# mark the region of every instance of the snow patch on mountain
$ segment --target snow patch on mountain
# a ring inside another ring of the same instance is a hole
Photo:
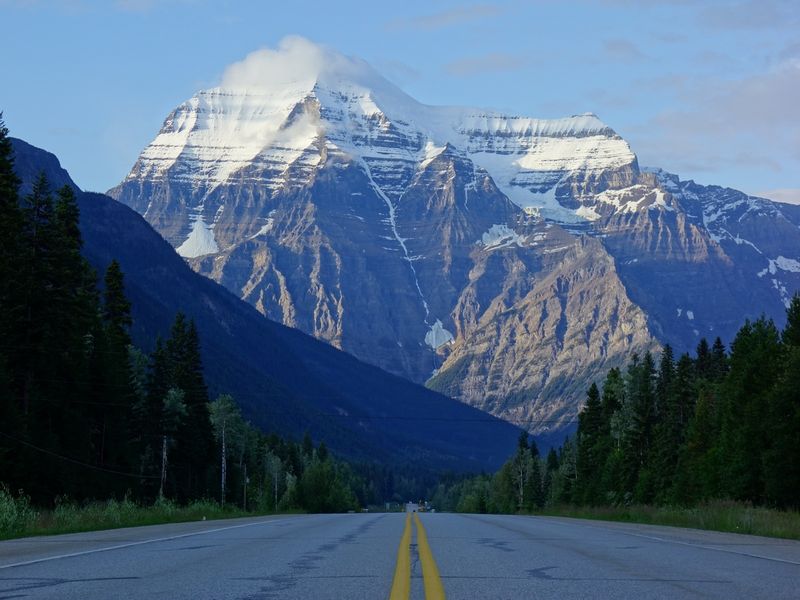
[[[205,224],[202,214],[191,215],[191,231],[187,238],[176,250],[179,255],[185,258],[194,258],[205,255],[218,253],[219,249],[213,231],[213,225]]]
[[[600,219],[601,215],[597,213],[594,207],[585,205],[581,205],[575,212],[575,214],[589,221],[594,221]]]
[[[773,275],[777,274],[779,270],[796,273],[800,273],[800,261],[782,256],[779,256],[775,259],[768,259],[768,266],[763,270],[758,273],[758,277],[763,277],[768,273]]]
[[[251,236],[250,239],[254,239],[261,236],[265,235],[271,231],[274,225],[274,216],[277,211],[273,209],[269,213],[265,220],[264,224],[257,232],[257,233]]]
[[[447,330],[438,318],[426,334],[425,339],[426,344],[435,350],[446,344],[452,343],[454,340],[452,333]]]
[[[493,224],[489,230],[482,235],[481,240],[475,243],[484,245],[486,250],[492,250],[507,247],[512,245],[523,246],[526,240],[525,236],[521,236],[504,224]]]

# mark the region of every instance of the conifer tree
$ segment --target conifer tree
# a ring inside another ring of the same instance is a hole
[[[19,204],[18,191],[20,182],[14,171],[13,151],[7,129],[0,114],[0,309],[0,363],[4,363],[4,359],[10,351],[14,341],[11,337],[13,325],[21,318],[22,299],[20,299],[21,283],[19,279],[19,269],[22,257],[22,242],[20,234],[23,228],[23,219]]]
[[[18,350],[15,354],[19,367],[19,376],[21,409],[30,427],[36,424],[37,402],[43,398],[44,391],[40,389],[44,379],[38,375],[45,369],[45,340],[49,339],[54,321],[49,313],[56,305],[52,294],[57,287],[54,278],[56,271],[53,261],[53,200],[46,177],[42,172],[34,183],[31,193],[25,196],[22,206],[23,223],[22,240],[24,247],[19,266],[21,283],[24,291],[23,304],[24,310],[20,320],[22,333]]]
[[[131,343],[129,330],[132,324],[131,311],[131,304],[125,295],[124,278],[120,265],[115,259],[108,266],[104,279],[103,314],[113,345],[121,349],[127,348]]]
[[[752,323],[747,322],[739,331],[732,345],[730,361],[730,371],[722,386],[720,454],[725,457],[722,475],[723,493],[735,499],[759,502],[763,500],[762,450],[767,446],[767,439],[764,415],[771,389],[780,372],[780,356],[779,333],[773,322],[763,317]]]
[[[673,350],[670,345],[666,344],[663,348],[660,361],[659,369],[656,381],[656,390],[654,413],[654,417],[657,422],[661,420],[669,402],[669,397],[673,390],[673,383],[675,367]]]
[[[791,300],[787,312],[787,321],[781,336],[784,345],[794,347],[800,347],[800,293],[796,293]]]
[[[20,182],[14,171],[13,148],[0,112],[0,422],[6,431],[19,431],[21,427],[19,406],[14,402],[15,390],[15,362],[12,358],[21,341],[22,332],[18,325],[22,321],[24,305],[21,296],[23,288],[19,279],[19,267],[21,263],[22,247],[20,235],[22,228],[22,215],[19,205],[18,191]],[[11,461],[4,461],[2,456],[11,454],[12,448],[3,437],[0,441],[0,478],[9,481],[16,477],[12,472]]]
[[[712,374],[712,360],[711,353],[707,339],[703,337],[698,344],[696,351],[696,360],[695,362],[698,376],[705,379],[711,378]]]
[[[636,491],[639,501],[648,502],[652,494],[652,484],[649,473],[646,469],[651,445],[654,420],[655,401],[654,384],[655,366],[651,355],[648,351],[640,363],[634,359],[629,368],[626,386],[626,403],[630,409],[628,423],[623,435],[623,453],[624,479],[623,484],[627,493]]]
[[[720,337],[717,337],[711,349],[710,372],[711,376],[714,381],[720,381],[728,371],[728,361],[725,346]]]
[[[170,375],[172,386],[177,387],[184,391],[187,415],[176,434],[175,467],[179,481],[178,489],[180,498],[199,497],[211,488],[213,445],[213,434],[208,412],[208,393],[204,378],[198,333],[194,321],[188,321],[184,315],[180,313],[176,316],[166,348],[171,369]]]
[[[678,455],[683,439],[685,424],[683,420],[686,401],[685,396],[692,393],[691,384],[687,379],[693,375],[691,359],[684,354],[679,361],[679,366],[675,367],[670,346],[665,346],[662,356],[657,385],[657,394],[661,408],[658,420],[653,432],[653,442],[654,446],[650,462],[650,469],[653,479],[653,494],[657,502],[664,503],[671,495]],[[689,385],[689,390],[683,387]]]
[[[766,500],[772,505],[784,508],[800,508],[800,295],[795,294],[787,310],[787,321],[781,336],[782,342],[781,369],[769,397],[767,448],[763,455],[763,465]]]
[[[575,500],[582,503],[593,504],[597,501],[600,472],[599,455],[601,451],[601,437],[603,433],[603,412],[599,390],[596,384],[592,383],[588,391],[586,404],[579,416],[579,427],[577,455],[577,481],[575,493]]]

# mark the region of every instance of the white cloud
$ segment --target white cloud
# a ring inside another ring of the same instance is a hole
[[[359,59],[346,57],[333,50],[298,36],[289,36],[282,39],[277,49],[264,48],[251,53],[242,60],[227,67],[223,74],[221,85],[224,88],[270,89],[289,83],[317,79],[323,72],[337,73],[356,78],[371,70],[367,63]]]
[[[713,78],[697,78],[685,81],[676,94],[676,104],[681,108],[664,111],[640,127],[630,129],[632,141],[644,164],[658,164],[675,171],[708,171],[745,165],[779,173],[800,167],[800,122],[797,118],[797,100],[800,96],[800,60],[791,59],[765,72],[732,81]]]

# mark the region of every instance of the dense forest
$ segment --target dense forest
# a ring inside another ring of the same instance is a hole
[[[234,398],[224,394],[211,401],[203,374],[201,343],[194,323],[178,313],[166,339],[155,340],[150,354],[134,347],[130,336],[131,306],[125,295],[124,274],[114,260],[100,279],[81,254],[82,243],[75,192],[67,186],[53,192],[42,174],[27,195],[20,197],[8,132],[0,122],[0,446],[0,485],[14,493],[21,491],[37,505],[46,507],[63,498],[80,501],[127,497],[145,504],[162,497],[184,504],[204,497],[261,510],[339,511],[405,498],[426,484],[409,475],[376,465],[350,465],[333,457],[322,442],[316,446],[308,435],[298,442],[256,430],[244,419]]]
[[[766,318],[743,324],[728,352],[719,337],[712,345],[701,339],[694,357],[686,353],[676,359],[670,346],[665,346],[657,364],[652,355],[632,356],[626,370],[611,369],[601,387],[591,385],[575,436],[543,458],[523,433],[517,453],[497,473],[438,485],[433,500],[439,508],[462,511],[511,513],[567,504],[589,506],[643,504],[690,506],[709,500],[734,500],[776,508],[800,507],[800,296],[795,295],[787,311],[787,323],[782,332]]]

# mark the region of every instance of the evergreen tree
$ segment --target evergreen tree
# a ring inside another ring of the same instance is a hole
[[[525,504],[525,508],[528,512],[543,508],[545,499],[543,493],[543,481],[540,461],[538,457],[530,456],[530,466],[528,480],[524,492]]]
[[[20,182],[14,171],[14,152],[0,112],[0,367],[5,374],[6,386],[12,387],[12,375],[7,359],[14,351],[19,341],[18,336],[20,332],[18,325],[24,317],[23,310],[24,305],[21,293],[24,288],[19,276],[23,257],[23,250],[21,234],[23,227],[23,217],[19,204],[18,191]],[[10,393],[0,398],[0,418],[6,417],[12,423],[12,407]]]
[[[131,311],[131,304],[125,295],[124,276],[120,266],[116,260],[112,260],[108,267],[104,278],[103,315],[113,345],[120,348],[127,348],[131,343],[129,330],[132,324]]]
[[[800,347],[800,293],[795,293],[787,309],[787,321],[781,336],[783,344],[790,347]]]
[[[306,431],[303,438],[302,445],[302,452],[304,457],[309,460],[313,457],[314,449],[313,441],[309,432]]]
[[[21,317],[22,335],[15,357],[19,365],[19,394],[22,413],[26,416],[27,428],[37,425],[37,402],[42,400],[44,392],[41,388],[44,378],[39,375],[48,370],[45,341],[50,338],[54,322],[50,313],[56,305],[53,292],[58,288],[54,279],[57,271],[53,262],[53,200],[46,177],[42,172],[33,185],[32,191],[23,199],[23,239],[24,249],[19,266],[24,294],[24,313]]]
[[[713,380],[718,381],[722,379],[728,370],[728,363],[726,349],[720,337],[717,336],[711,350],[711,361],[710,373]]]
[[[19,295],[20,289],[19,272],[22,256],[22,240],[20,235],[23,228],[23,218],[19,203],[18,193],[20,182],[14,171],[14,162],[13,151],[7,129],[0,112],[0,308],[0,339],[7,342],[13,325],[22,316],[19,312],[23,303]],[[4,343],[0,348],[0,357],[6,356],[11,348]]]
[[[782,350],[780,370],[769,398],[767,446],[763,455],[763,467],[766,499],[770,504],[783,508],[800,508],[800,295],[795,294],[787,310],[787,322],[781,336],[782,342]]]
[[[694,393],[694,370],[692,362],[688,355],[684,354],[679,360],[677,367],[674,366],[671,350],[666,346],[663,354],[658,376],[657,393],[661,407],[661,413],[653,432],[654,444],[650,469],[652,473],[654,498],[659,503],[665,503],[671,496],[679,452],[684,440],[685,431]]]
[[[668,344],[663,347],[656,383],[656,390],[654,413],[654,420],[657,422],[662,419],[669,403],[670,399],[669,397],[673,391],[673,382],[675,374],[675,370],[674,355],[671,346]]]
[[[780,375],[781,351],[778,331],[773,322],[764,318],[751,323],[747,322],[739,331],[732,345],[730,361],[730,370],[721,388],[724,401],[721,406],[721,425],[720,454],[725,457],[722,475],[723,493],[735,499],[759,502],[763,500],[764,486],[762,468],[762,451],[768,443],[764,417],[771,388]]]
[[[717,407],[714,393],[708,388],[701,388],[695,410],[689,422],[686,437],[686,442],[680,449],[676,475],[672,498],[680,504],[687,505],[719,496],[720,490],[720,475],[718,438],[719,434]]]
[[[19,207],[18,189],[20,183],[14,171],[13,148],[0,112],[0,425],[3,431],[20,431],[22,427],[20,406],[15,402],[16,383],[13,357],[21,342],[23,333],[18,325],[24,317],[22,295],[23,288],[19,279],[19,267],[22,257],[22,246],[20,234],[22,227],[22,214]],[[8,482],[17,481],[19,476],[14,461],[5,459],[13,454],[14,448],[5,437],[0,436],[0,480]]]
[[[604,427],[610,431],[611,418],[614,414],[621,406],[623,402],[624,392],[624,380],[620,371],[617,367],[610,369],[603,386],[602,407]]]
[[[162,429],[163,401],[169,389],[173,388],[170,370],[170,363],[167,349],[162,340],[157,338],[154,350],[149,358],[149,368],[147,376],[146,391],[133,406],[133,437],[137,451],[138,472],[144,477],[141,481],[141,494],[146,499],[155,499],[159,490],[152,483],[152,478],[160,473],[160,434]]]
[[[602,450],[601,437],[603,433],[603,410],[600,398],[600,392],[596,384],[592,383],[587,393],[587,399],[584,409],[580,412],[577,440],[577,480],[575,492],[575,501],[585,504],[594,504],[599,501],[600,455]]]
[[[711,351],[708,342],[705,338],[702,338],[698,344],[696,351],[696,359],[695,363],[699,378],[710,379],[713,373]]]
[[[631,493],[636,492],[637,499],[643,503],[652,500],[652,478],[647,468],[652,438],[652,431],[655,420],[655,395],[654,386],[655,366],[651,355],[648,351],[641,362],[635,360],[630,364],[626,386],[626,402],[629,412],[629,416],[623,435],[623,463],[625,469],[623,483],[625,491]]]
[[[10,225],[4,219],[16,212],[8,209],[17,207],[18,193],[20,182],[14,170],[14,161],[13,150],[7,127],[5,125],[2,112],[0,112],[0,214],[3,218],[0,222],[0,226],[4,226]],[[17,224],[19,216],[14,216],[15,220],[13,224]],[[7,243],[9,239],[2,239],[1,243]]]
[[[320,461],[325,461],[329,458],[329,453],[327,447],[323,441],[321,441],[317,450],[317,455]]]
[[[180,313],[176,316],[166,348],[170,367],[171,387],[176,387],[184,391],[187,415],[176,434],[175,467],[179,478],[178,489],[179,498],[184,499],[202,496],[210,490],[212,484],[213,436],[208,410],[208,394],[203,372],[198,333],[194,322],[188,321],[184,314]]]

